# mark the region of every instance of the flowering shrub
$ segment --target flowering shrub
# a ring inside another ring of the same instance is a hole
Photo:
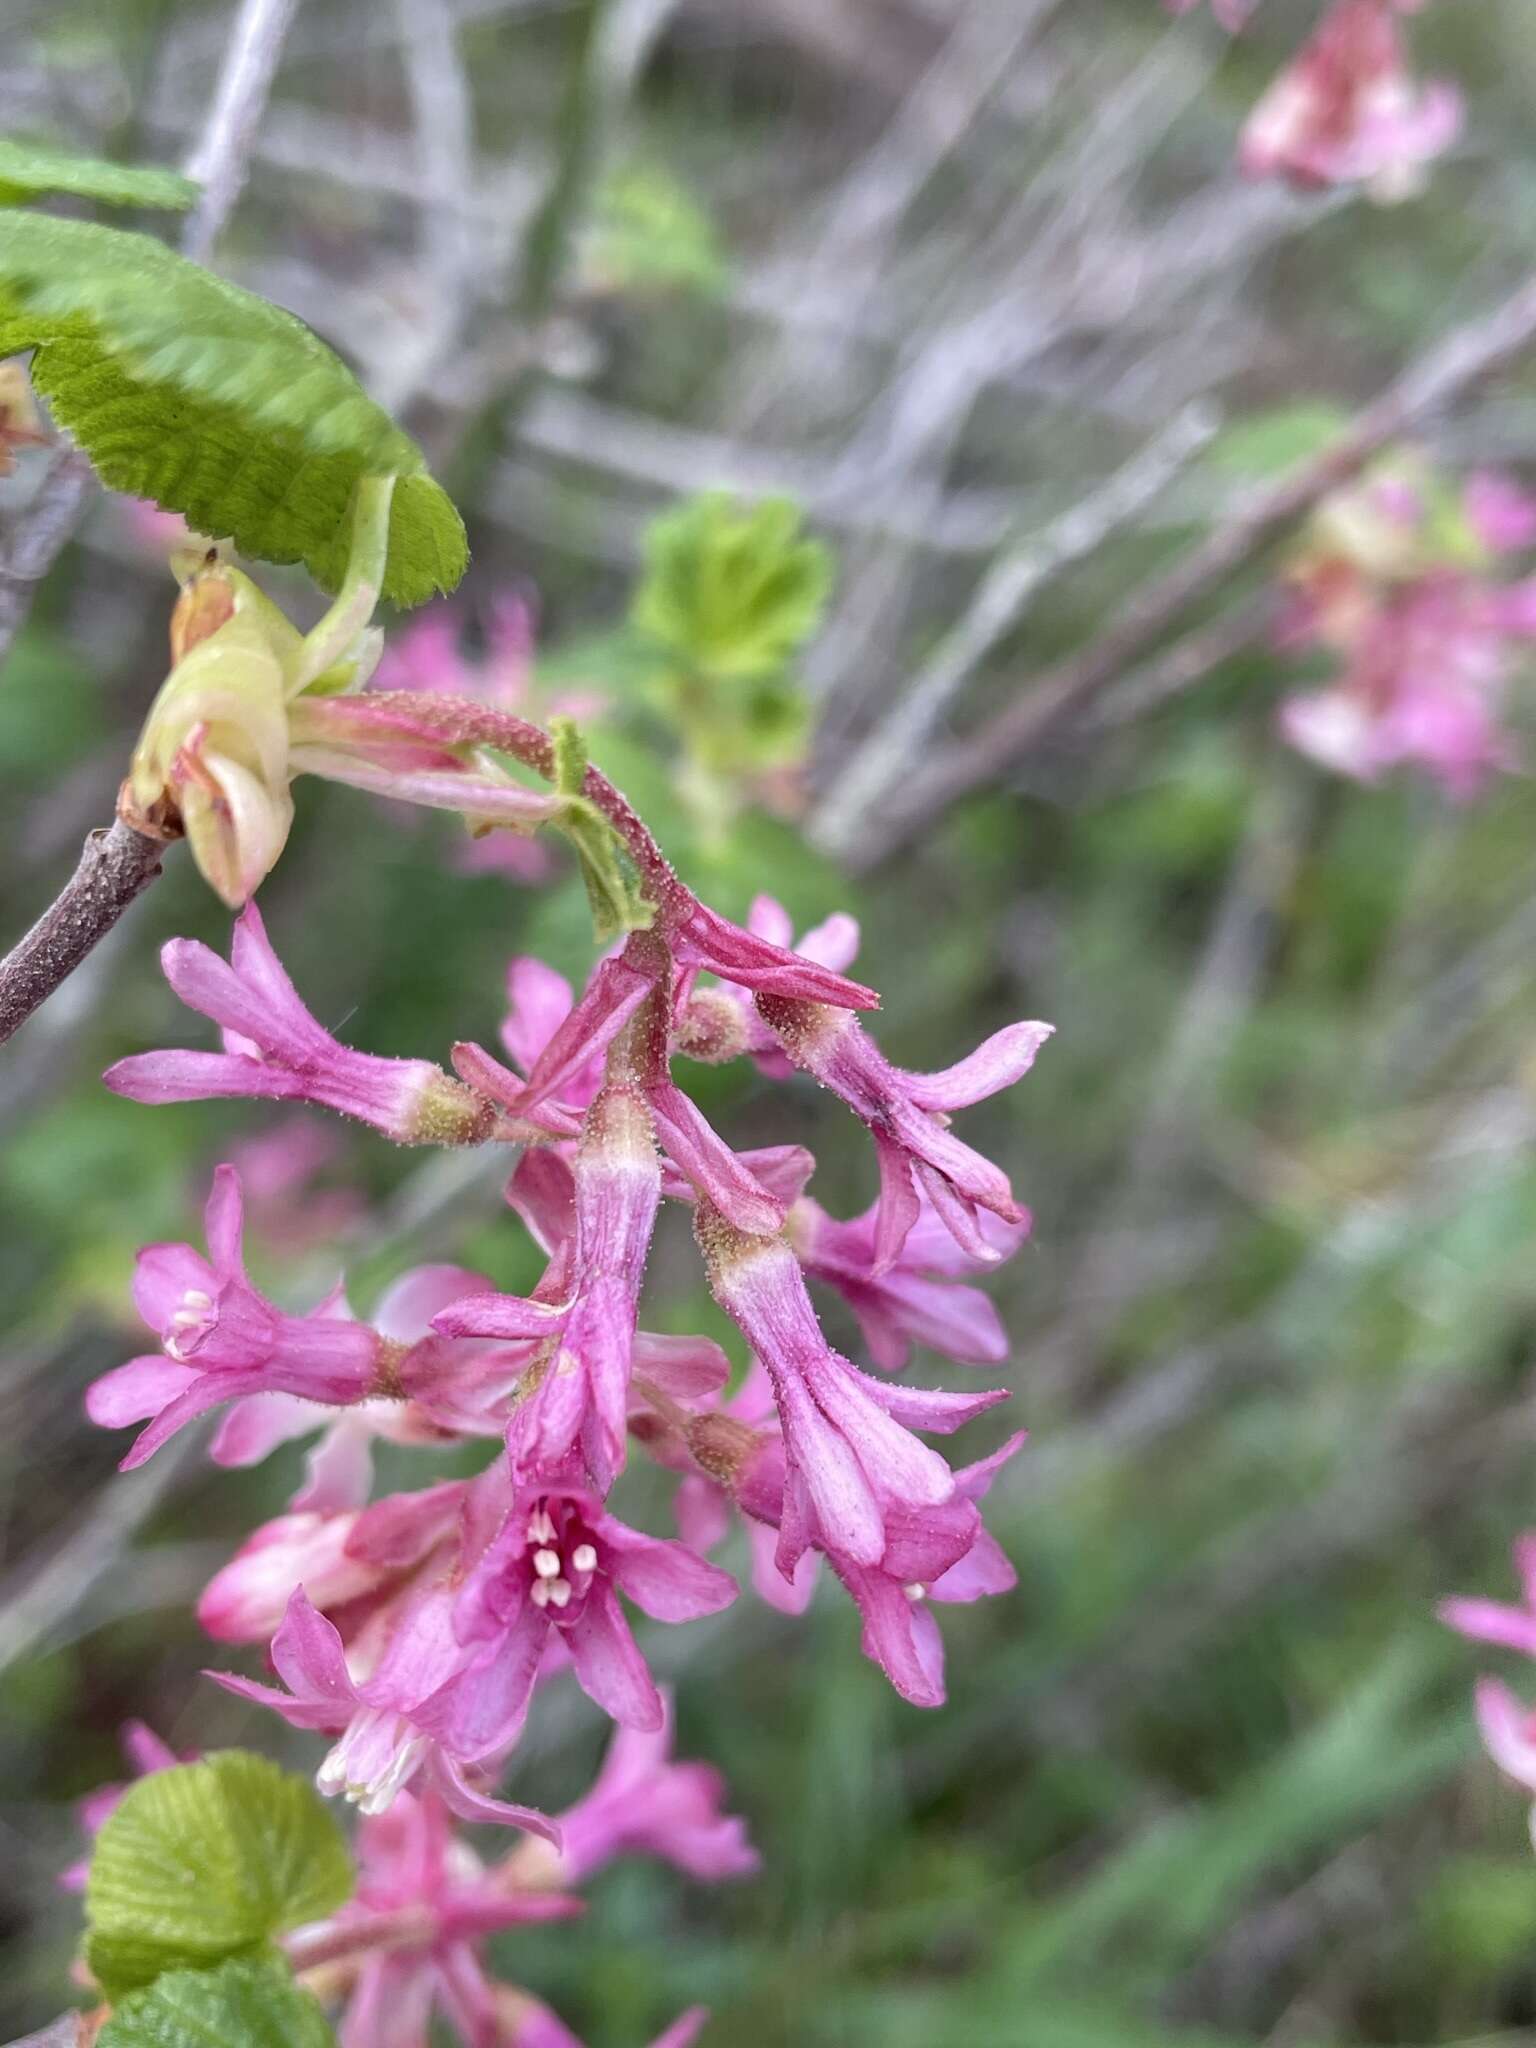
[[[685,888],[627,799],[590,763],[569,702],[548,731],[526,720],[530,621],[521,607],[493,613],[483,667],[467,663],[452,616],[431,614],[385,653],[371,615],[383,591],[406,603],[456,574],[453,514],[417,461],[358,401],[340,398],[356,464],[339,547],[313,524],[292,536],[207,478],[147,490],[158,503],[259,553],[304,555],[336,601],[303,635],[220,544],[182,549],[168,673],[134,751],[120,812],[141,834],[184,835],[206,880],[238,914],[228,960],[191,939],[165,946],[164,974],[187,1008],[220,1027],[220,1045],[147,1051],[118,1062],[107,1085],[143,1105],[245,1096],[336,1112],[404,1145],[507,1147],[506,1201],[547,1262],[526,1296],[452,1265],[417,1266],[362,1317],[339,1287],[303,1310],[270,1299],[246,1273],[240,1172],[219,1166],[206,1204],[204,1245],[154,1244],[140,1252],[132,1290],[150,1347],[94,1382],[86,1405],[104,1428],[138,1427],[122,1465],[140,1466],[185,1427],[218,1410],[214,1462],[247,1466],[296,1436],[315,1439],[301,1490],[214,1575],[197,1612],[215,1641],[264,1649],[267,1676],[214,1671],[219,1685],[326,1739],[314,1786],[359,1808],[356,1886],[334,1826],[306,1787],[235,1751],[181,1763],[144,1730],[129,1733],[138,1783],[92,1803],[86,1966],[113,2008],[102,2041],[126,2048],[172,2022],[229,2038],[323,2039],[329,2007],[349,2048],[420,2042],[436,2013],[471,2048],[553,2048],[572,2039],[551,2012],[489,1973],[486,1936],[581,1910],[573,1891],[615,1855],[659,1855],[706,1883],[750,1873],[757,1860],[711,1769],[670,1760],[669,1715],[632,1617],[681,1626],[731,1605],[738,1583],[709,1557],[734,1512],[753,1530],[754,1584],[774,1607],[799,1609],[821,1558],[858,1608],[863,1650],[913,1704],[943,1703],[943,1643],[930,1606],[1006,1592],[1015,1575],[983,1525],[979,1501],[1022,1437],[955,1467],[935,1446],[1007,1396],[915,1386],[904,1375],[915,1342],[974,1366],[1001,1363],[1007,1343],[989,1302],[965,1281],[1017,1250],[1030,1224],[1004,1173],[952,1131],[952,1116],[1024,1076],[1050,1028],[1020,1022],[939,1074],[896,1068],[859,1019],[879,998],[849,974],[858,927],[838,916],[794,944],[787,913],[766,895],[738,927]],[[523,880],[546,872],[536,830],[563,835],[586,882],[600,955],[580,995],[537,959],[513,961],[501,1057],[466,1041],[442,1064],[351,1049],[318,1022],[283,969],[251,897],[284,852],[302,772],[461,818],[484,840],[513,839]],[[778,686],[825,590],[826,561],[780,505],[755,521],[708,500],[663,536],[641,628],[682,662],[705,643],[712,672]],[[867,1214],[842,1222],[805,1193],[816,1161],[794,1143],[739,1151],[704,1117],[673,1069],[740,1059],[781,1084],[803,1071],[842,1098],[873,1138],[880,1197]],[[616,1725],[610,1757],[587,1799],[551,1818],[521,1770],[515,1800],[502,1794],[536,1692],[573,1681]],[[711,1292],[743,1338],[752,1366],[740,1386],[713,1340],[641,1329],[647,1254],[664,1203],[687,1207]],[[39,298],[38,364],[59,304],[109,363],[152,415],[165,365],[140,353],[158,313],[130,289],[121,347],[94,272]],[[668,1475],[679,1536],[656,1536],[626,1519],[616,1492],[633,1454]],[[246,1161],[280,1203],[325,1155],[281,1125]],[[870,1370],[829,1346],[809,1290],[814,1281],[849,1303],[870,1345]],[[380,1437],[421,1459],[420,1485],[374,1496],[372,1446]],[[224,290],[160,250],[165,289],[191,303]],[[457,1832],[461,1822],[513,1828],[521,1839],[489,1860]],[[254,301],[222,316],[262,337],[270,310]],[[112,239],[79,253],[112,276],[121,254]],[[74,357],[62,353],[51,395],[67,408]],[[694,2010],[662,2038],[683,2048],[704,2021]],[[340,364],[321,363],[320,395],[347,392]],[[242,424],[259,454],[267,415],[251,404]],[[279,326],[273,364],[305,349]]]

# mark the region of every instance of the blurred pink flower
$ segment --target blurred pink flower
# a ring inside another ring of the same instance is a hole
[[[178,1757],[143,1721],[129,1720],[121,1727],[119,1741],[136,1780],[197,1758],[194,1751]],[[77,1803],[76,1812],[82,1830],[92,1842],[130,1787],[122,1783],[110,1783],[97,1788]],[[58,1881],[63,1890],[80,1891],[85,1888],[90,1866],[90,1853],[61,1873]]]
[[[670,1695],[662,1692],[665,1720],[659,1729],[646,1731],[620,1726],[614,1734],[598,1778],[583,1799],[557,1816],[562,1838],[558,1871],[565,1884],[579,1885],[612,1860],[622,1856],[648,1855],[673,1864],[700,1881],[714,1882],[755,1872],[760,1860],[747,1839],[745,1822],[722,1811],[725,1788],[721,1775],[708,1764],[672,1761],[673,1725]]]
[[[1462,104],[1459,92],[1444,82],[1417,83],[1411,75],[1398,18],[1403,0],[1335,0],[1320,25],[1254,108],[1244,129],[1240,147],[1240,166],[1250,178],[1280,177],[1302,186],[1365,183],[1383,199],[1401,198],[1414,190],[1424,164],[1447,149],[1461,128]]]

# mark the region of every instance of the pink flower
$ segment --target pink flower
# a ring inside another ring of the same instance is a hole
[[[288,710],[291,773],[308,773],[406,803],[459,813],[475,828],[488,830],[500,826],[525,835],[559,815],[564,798],[518,781],[491,756],[477,750],[468,752],[436,738],[420,721],[400,712],[398,699],[370,691],[334,696],[300,696]]]
[[[349,1554],[347,1546],[360,1510],[329,1515],[313,1512],[289,1513],[259,1526],[206,1587],[197,1605],[198,1620],[209,1635],[224,1642],[267,1642],[280,1626],[290,1598],[300,1584],[322,1612],[377,1590],[389,1575],[383,1568]]]
[[[1053,1027],[1034,1021],[1005,1027],[957,1065],[934,1075],[908,1074],[890,1064],[851,1014],[827,1007],[760,994],[758,1009],[792,1060],[842,1097],[870,1127],[876,1146],[882,1180],[875,1241],[875,1272],[890,1268],[919,1216],[924,1194],[960,1248],[980,1264],[996,1263],[999,1253],[979,1222],[982,1209],[1008,1225],[1028,1224],[1028,1212],[1015,1201],[1005,1173],[951,1134],[948,1113],[990,1096],[1024,1076]]]
[[[1445,151],[1461,128],[1461,96],[1447,83],[1416,84],[1408,70],[1395,0],[1335,0],[1318,28],[1256,106],[1244,130],[1240,154],[1241,169],[1252,178],[1281,177],[1303,186],[1369,182],[1382,198],[1398,198],[1413,190],[1420,165]]]
[[[1494,594],[1471,578],[1441,570],[1382,595],[1362,626],[1342,676],[1327,689],[1286,699],[1280,710],[1280,729],[1291,745],[1338,772],[1369,783],[1402,764],[1420,764],[1456,801],[1475,797],[1495,770],[1510,765],[1512,752],[1498,720],[1507,667],[1506,638],[1520,627]]]
[[[519,1401],[508,1427],[507,1440],[517,1483],[556,1475],[576,1453],[595,1487],[605,1494],[624,1462],[629,1384],[641,1284],[660,1197],[660,1172],[649,1111],[637,1090],[610,1084],[599,1093],[588,1110],[574,1165],[575,1240],[571,1255],[558,1254],[562,1300],[483,1294],[462,1299],[435,1318],[435,1328],[451,1337],[473,1336],[536,1341],[538,1350],[523,1376]]]
[[[1478,1681],[1475,1692],[1475,1706],[1480,1735],[1486,1751],[1502,1772],[1531,1793],[1536,1793],[1536,1713],[1526,1707],[1504,1684],[1489,1677]],[[1536,1828],[1536,1809],[1533,1809],[1533,1828]]]
[[[638,1730],[657,1730],[665,1721],[662,1702],[618,1600],[621,1591],[654,1620],[681,1622],[717,1612],[736,1596],[736,1582],[676,1541],[651,1538],[615,1519],[592,1495],[577,1487],[513,1491],[505,1466],[482,1476],[493,1497],[505,1498],[506,1510],[495,1533],[468,1569],[455,1609],[455,1631],[475,1657],[455,1683],[447,1727],[455,1752],[474,1758],[503,1750],[521,1726],[541,1660],[553,1636],[564,1641],[581,1687],[614,1719]]]
[[[383,1813],[405,1786],[423,1774],[453,1811],[465,1819],[495,1821],[541,1834],[559,1846],[558,1828],[538,1811],[492,1799],[474,1786],[464,1771],[465,1754],[444,1738],[445,1696],[465,1658],[451,1628],[449,1591],[443,1587],[425,1589],[397,1620],[384,1655],[370,1677],[354,1683],[337,1629],[315,1609],[302,1588],[294,1592],[271,1646],[271,1662],[287,1691],[228,1673],[207,1672],[226,1691],[272,1708],[293,1726],[339,1735],[316,1774],[316,1784],[328,1796],[342,1792],[366,1814]]]
[[[338,1187],[315,1188],[314,1182],[336,1161],[342,1147],[337,1132],[302,1109],[285,1116],[273,1128],[239,1140],[229,1149],[245,1193],[247,1225],[271,1248],[292,1253],[304,1251],[357,1225],[365,1207],[357,1193]]]
[[[717,1770],[703,1763],[676,1763],[671,1756],[673,1733],[670,1697],[662,1695],[665,1718],[660,1728],[648,1731],[621,1726],[616,1730],[597,1781],[582,1800],[558,1816],[562,1839],[558,1870],[564,1883],[580,1886],[601,1867],[621,1856],[648,1855],[666,1861],[705,1883],[751,1874],[760,1866],[741,1819],[723,1814],[724,1782]]]
[[[196,940],[171,940],[162,951],[162,968],[174,992],[188,1007],[220,1023],[227,1035],[225,1052],[165,1051],[132,1056],[116,1063],[103,1077],[108,1087],[134,1101],[153,1104],[224,1097],[257,1097],[306,1101],[357,1118],[400,1143],[470,1144],[501,1133],[495,1108],[428,1061],[376,1057],[348,1049],[326,1032],[306,1009],[270,945],[258,910],[250,903],[235,921],[231,961],[227,964]]]
[[[195,1760],[195,1752],[180,1757],[143,1722],[131,1719],[120,1729],[120,1742],[135,1779],[149,1776],[183,1762]],[[82,1830],[92,1842],[129,1788],[124,1783],[104,1784],[77,1803],[77,1816]],[[83,1892],[88,1878],[91,1857],[87,1855],[61,1873],[58,1882],[66,1890]]]
[[[295,1317],[278,1310],[250,1285],[241,1258],[241,1188],[232,1167],[218,1168],[205,1214],[209,1259],[184,1244],[153,1244],[140,1253],[134,1280],[135,1305],[163,1347],[159,1353],[139,1357],[94,1381],[85,1402],[92,1421],[109,1428],[152,1417],[121,1464],[124,1470],[141,1464],[182,1426],[226,1400],[258,1392],[297,1395],[311,1402],[345,1406],[379,1390],[380,1374],[391,1363],[385,1342],[367,1325],[320,1313]]]
[[[924,1390],[870,1379],[829,1348],[821,1332],[796,1258],[783,1239],[751,1238],[733,1230],[712,1210],[701,1206],[695,1226],[716,1300],[737,1323],[770,1379],[782,1429],[785,1472],[777,1558],[780,1573],[790,1579],[804,1551],[813,1545],[857,1565],[879,1565],[894,1527],[909,1517],[931,1531],[942,1558],[925,1576],[934,1576],[965,1553],[972,1531],[940,1512],[955,1498],[955,1479],[943,1458],[916,1438],[906,1424],[947,1433],[1007,1396],[1001,1390],[972,1395]]]
[[[330,1920],[301,1931],[288,1945],[296,1966],[303,1971],[308,1957],[355,1942],[359,1955],[337,1971],[346,2000],[337,2035],[342,2048],[420,2048],[436,2010],[468,2048],[500,2042],[496,1988],[486,1976],[480,1950],[485,1937],[511,1927],[572,1917],[582,1910],[580,1902],[557,1892],[513,1888],[500,1882],[451,1830],[443,1801],[429,1793],[419,1798],[405,1792],[383,1813],[365,1818],[358,1832],[359,1885],[354,1899]]]
[[[1536,1658],[1536,1531],[1523,1533],[1515,1542],[1513,1554],[1523,1605],[1516,1607],[1479,1598],[1455,1597],[1443,1601],[1437,1610],[1439,1618],[1456,1631],[1472,1639],[1490,1642]]]
[[[497,1411],[498,1396],[516,1384],[525,1360],[507,1347],[452,1342],[433,1333],[432,1318],[451,1302],[486,1288],[485,1276],[453,1265],[429,1265],[410,1269],[387,1288],[375,1307],[369,1324],[388,1345],[394,1360],[387,1396],[361,1402],[341,1415],[305,1400],[268,1393],[237,1401],[223,1419],[209,1453],[216,1464],[245,1467],[263,1461],[280,1444],[320,1432],[320,1439],[310,1454],[305,1481],[289,1503],[294,1510],[330,1514],[366,1503],[372,1480],[372,1444],[377,1437],[402,1445],[438,1445],[460,1434],[499,1436],[504,1425]]]
[[[679,1018],[677,1034],[678,1049],[690,1058],[716,1063],[749,1050],[760,1069],[773,1078],[785,1078],[794,1071],[744,990],[711,987],[690,991]],[[845,913],[835,913],[795,941],[790,914],[773,898],[762,893],[752,902],[747,921],[748,933],[816,965],[841,973],[856,957],[860,937],[857,921]]]
[[[973,1503],[983,1497],[1000,1467],[1016,1453],[1026,1439],[1021,1431],[989,1457],[956,1472],[955,1527],[968,1532],[969,1541],[953,1563],[942,1563],[952,1545],[935,1546],[933,1525],[918,1521],[892,1528],[885,1554],[877,1567],[857,1566],[829,1549],[828,1559],[861,1611],[863,1652],[879,1665],[901,1696],[916,1706],[939,1707],[945,1700],[943,1642],[929,1603],[967,1603],[1014,1589],[1016,1571],[992,1536],[983,1527]]]
[[[1499,472],[1486,470],[1474,473],[1468,480],[1463,491],[1463,505],[1469,523],[1481,543],[1495,554],[1523,551],[1536,544],[1536,500],[1510,477]]]
[[[877,1263],[878,1207],[850,1221],[834,1220],[811,1198],[800,1198],[789,1213],[786,1235],[808,1273],[841,1293],[856,1316],[873,1364],[884,1372],[900,1372],[909,1362],[913,1343],[931,1348],[962,1364],[996,1365],[1008,1357],[1008,1339],[994,1303],[977,1289],[953,1284],[960,1277],[1013,1254],[1029,1231],[1028,1215],[1011,1224],[983,1211],[976,1220],[994,1255],[988,1263],[972,1257],[958,1245],[926,1199],[894,1264],[882,1269]]]

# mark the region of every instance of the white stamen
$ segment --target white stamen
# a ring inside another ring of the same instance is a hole
[[[531,1516],[527,1526],[527,1539],[530,1543],[549,1544],[553,1542],[555,1537],[555,1529],[547,1510],[540,1508]]]
[[[561,1560],[557,1552],[548,1548],[541,1548],[533,1554],[533,1566],[540,1579],[553,1580],[559,1576],[561,1569]]]
[[[586,1574],[596,1570],[598,1559],[595,1547],[590,1544],[581,1544],[573,1552],[571,1558],[572,1569],[576,1572]]]
[[[540,1582],[541,1588],[547,1588],[549,1602],[559,1609],[565,1608],[571,1599],[572,1590],[569,1584],[561,1577],[545,1582]]]
[[[536,1579],[530,1590],[530,1597],[534,1605],[542,1610],[550,1603],[552,1582],[544,1579]]]
[[[914,1603],[922,1601],[926,1597],[927,1587],[918,1581],[905,1585],[903,1590],[907,1599]]]

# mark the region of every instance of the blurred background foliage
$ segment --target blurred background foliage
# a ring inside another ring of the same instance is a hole
[[[312,321],[421,436],[468,511],[476,559],[458,610],[468,646],[507,591],[537,599],[536,693],[600,695],[591,744],[704,894],[736,916],[766,887],[806,925],[844,904],[864,921],[863,972],[889,996],[881,1043],[904,1065],[941,1065],[1020,1014],[1059,1026],[1034,1077],[968,1119],[1036,1210],[1035,1243],[998,1281],[1031,1448],[993,1498],[1019,1593],[947,1616],[952,1703],[933,1716],[906,1709],[858,1654],[852,1610],[830,1593],[800,1625],[750,1605],[651,1646],[680,1689],[681,1748],[719,1763],[766,1856],[760,1880],[708,1895],[650,1867],[611,1872],[584,1923],[510,1939],[505,1961],[600,2048],[627,2048],[695,1998],[746,2048],[1303,2048],[1536,2040],[1536,1879],[1521,1804],[1477,1752],[1467,1702],[1477,1656],[1431,1618],[1443,1592],[1503,1590],[1508,1540],[1530,1515],[1536,1215],[1536,821],[1524,772],[1460,810],[1409,778],[1368,792],[1326,778],[1274,740],[1274,704],[1297,670],[1254,640],[1153,709],[1082,718],[872,868],[836,814],[842,780],[912,676],[930,674],[998,562],[1048,556],[1038,587],[949,687],[940,720],[964,725],[1091,634],[1124,589],[1206,530],[1245,484],[1308,451],[1418,350],[1536,265],[1531,0],[1438,6],[1414,25],[1424,65],[1464,84],[1472,118],[1423,195],[1397,208],[1241,186],[1229,167],[1237,124],[1317,10],[1273,0],[1238,42],[1141,0],[610,0],[306,0],[220,263]],[[117,1770],[116,1726],[137,1714],[179,1747],[288,1737],[200,1682],[195,1591],[296,1480],[292,1454],[240,1475],[170,1452],[119,1483],[119,1444],[83,1422],[83,1386],[137,1345],[126,1283],[140,1241],[191,1232],[212,1164],[277,1124],[276,1109],[139,1109],[96,1085],[109,1059],[195,1034],[157,975],[155,946],[175,932],[223,943],[228,921],[183,860],[0,1061],[0,1684],[0,2030],[57,2012],[78,1922],[54,1879],[78,1851],[70,1801]],[[579,977],[591,950],[579,881],[466,870],[463,835],[339,790],[301,786],[295,840],[261,900],[279,949],[320,1019],[369,1050],[442,1056],[456,1036],[494,1042],[508,957],[534,950]],[[1,930],[20,930],[102,818],[164,661],[170,578],[121,505],[98,505],[0,679]],[[215,0],[3,0],[0,125],[124,158],[176,162],[202,114],[230,22]],[[258,1273],[298,1305],[344,1268],[360,1310],[403,1265],[448,1254],[526,1286],[538,1262],[497,1202],[497,1161],[409,1156],[342,1129],[314,1187],[258,1222]],[[737,1142],[811,1142],[822,1202],[843,1214],[872,1195],[868,1149],[826,1096],[702,1068],[688,1082]],[[1492,383],[1433,429],[1440,463],[1536,463],[1536,370]],[[534,1725],[512,1795],[574,1796],[599,1750],[597,1715],[562,1704]],[[719,1328],[674,1218],[650,1283],[659,1326]],[[1148,487],[1067,548],[1052,525],[1141,457]]]

